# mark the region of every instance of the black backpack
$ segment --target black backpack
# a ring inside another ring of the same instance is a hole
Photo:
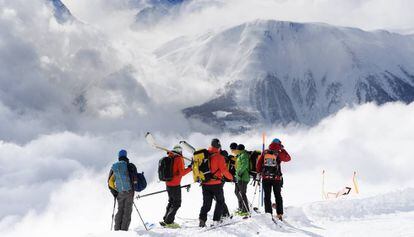
[[[143,191],[146,188],[147,184],[146,179],[144,175],[144,172],[140,173],[137,172],[137,170],[136,166],[132,163],[128,163],[128,170],[130,178],[134,191],[139,192]]]
[[[160,181],[171,181],[173,178],[173,170],[174,158],[168,157],[164,157],[160,159],[158,165],[158,176]]]
[[[250,151],[248,152],[249,158],[249,174],[255,179],[257,175],[257,174],[256,166],[258,158],[261,154],[261,153],[262,152],[254,150],[256,151]]]
[[[282,176],[280,165],[281,162],[278,156],[278,153],[270,150],[266,150],[264,155],[263,162],[263,170],[262,172],[264,177],[270,178],[274,178]]]

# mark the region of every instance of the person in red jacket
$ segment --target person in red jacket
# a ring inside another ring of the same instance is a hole
[[[265,213],[272,213],[271,194],[272,188],[275,196],[276,204],[277,218],[282,221],[283,211],[283,200],[281,194],[281,189],[283,185],[283,179],[281,169],[281,162],[287,162],[291,160],[290,156],[284,148],[280,140],[275,138],[269,146],[269,149],[264,151],[261,155],[257,162],[257,172],[261,173],[264,195]]]
[[[181,206],[181,181],[182,177],[189,173],[192,169],[190,164],[187,168],[185,168],[184,161],[182,154],[182,149],[180,145],[176,145],[171,152],[168,152],[168,157],[174,159],[173,164],[173,176],[172,180],[166,182],[166,187],[169,199],[168,200],[168,204],[166,208],[166,212],[163,218],[163,221],[159,223],[164,227],[179,228],[178,224],[174,223],[175,216],[178,210]]]
[[[225,202],[223,188],[223,179],[225,178],[228,180],[232,181],[233,177],[228,170],[225,162],[225,158],[220,154],[221,150],[221,145],[219,140],[216,138],[211,141],[211,146],[208,150],[210,154],[210,170],[213,175],[213,178],[205,182],[202,182],[203,205],[201,208],[199,216],[199,227],[206,227],[207,214],[211,209],[213,198],[216,202],[213,218],[214,224],[218,224],[220,222],[223,211],[223,207]]]

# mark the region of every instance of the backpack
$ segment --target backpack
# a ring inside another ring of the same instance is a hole
[[[229,172],[234,176],[236,171],[236,162],[237,158],[232,155],[229,155],[227,151],[223,150],[220,153],[225,159],[226,166]]]
[[[119,162],[114,163],[111,168],[115,177],[115,181],[116,191],[121,192],[126,191],[130,191],[131,189],[131,180],[129,174],[128,166],[127,162],[123,161],[117,161]]]
[[[211,173],[210,158],[210,153],[205,149],[202,149],[195,151],[193,155],[193,177],[195,182],[206,182],[212,179],[214,174]]]
[[[266,177],[271,178],[275,178],[282,175],[280,171],[280,161],[278,158],[278,154],[276,154],[272,151],[266,151],[264,155],[263,162],[263,176]]]
[[[140,192],[144,190],[146,188],[147,184],[146,179],[143,172],[142,173],[138,173],[135,165],[131,163],[128,164],[128,169],[130,177],[134,191]]]
[[[256,151],[252,151],[248,152],[249,158],[249,174],[254,178],[256,178],[257,174],[256,166],[258,158],[261,154],[261,153],[262,152],[254,150]]]
[[[158,176],[160,181],[171,181],[173,178],[173,170],[174,158],[168,157],[168,156],[160,159],[158,165]]]
[[[235,156],[231,155],[227,156],[229,157],[225,157],[226,161],[227,168],[232,175],[235,176],[236,172],[236,162],[237,158]]]

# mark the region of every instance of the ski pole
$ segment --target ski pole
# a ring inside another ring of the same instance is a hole
[[[149,231],[143,219],[142,218],[142,217],[139,211],[134,202],[133,203],[133,204],[139,216],[139,217],[141,220],[147,232],[148,231]]]
[[[110,229],[112,232],[113,227],[114,217],[116,202],[116,197],[114,197],[114,203],[112,215],[111,227]]]
[[[151,193],[146,194],[142,195],[137,195],[136,199],[142,198],[145,197],[150,196],[161,193],[166,192],[167,192],[166,188],[165,190],[162,190]],[[180,186],[180,188],[185,188],[187,189],[187,193],[188,192],[191,186],[191,184],[186,184],[188,185]]]
[[[266,136],[264,132],[263,131],[262,138],[262,155],[264,155],[265,147],[265,136]],[[261,185],[261,192],[262,190],[261,195],[261,207],[263,207],[264,198],[263,191],[263,185]]]
[[[254,183],[255,189],[253,197],[251,204],[252,204],[252,209],[253,207],[254,202],[256,195],[258,186],[260,186],[260,184],[255,178]]]

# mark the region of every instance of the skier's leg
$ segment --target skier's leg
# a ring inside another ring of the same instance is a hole
[[[272,213],[271,200],[271,188],[272,186],[270,180],[263,180],[262,182],[264,195],[264,199],[265,211],[267,213]]]
[[[121,230],[122,221],[124,213],[125,201],[125,192],[119,192],[116,199],[117,199],[118,205],[118,209],[115,217],[115,221],[114,230],[116,230],[114,231]]]
[[[171,206],[167,214],[165,219],[165,223],[170,224],[174,222],[175,216],[178,210],[181,206],[181,190],[180,186],[175,186],[177,187],[169,187],[169,188],[171,191],[171,200],[172,198]]]
[[[211,185],[213,186],[213,190],[216,202],[213,219],[213,221],[220,221],[223,211],[224,199],[224,195],[223,188],[221,184],[217,185]]]
[[[239,185],[241,186],[239,186],[242,198],[243,204],[242,202],[243,206],[242,210],[245,212],[249,212],[249,204],[247,196],[247,189],[248,183],[246,182],[240,182]]]
[[[124,208],[121,226],[121,230],[128,231],[131,220],[132,208],[133,207],[134,191],[132,190],[128,192],[126,192],[126,195],[124,203]]]
[[[281,193],[281,188],[282,182],[280,181],[274,181],[272,187],[273,185],[273,191],[275,196],[276,206],[277,214],[279,215],[283,215],[283,201]]]
[[[240,189],[239,185],[240,181],[239,183],[235,183],[235,192],[238,202],[238,210],[241,211],[244,209],[243,206],[243,202],[242,202],[243,200],[241,195],[240,194]]]
[[[207,185],[202,185],[203,203],[203,204],[200,211],[199,218],[201,220],[206,221],[207,219],[207,213],[210,211],[212,203],[213,197],[213,196],[210,191],[210,187]]]

